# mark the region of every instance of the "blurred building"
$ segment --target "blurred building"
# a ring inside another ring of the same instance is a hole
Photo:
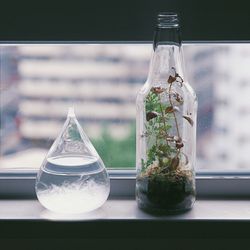
[[[215,99],[214,104],[214,118],[211,142],[208,148],[207,158],[212,164],[211,168],[219,170],[236,170],[249,169],[250,163],[250,157],[249,153],[250,149],[250,132],[249,128],[250,122],[250,100],[249,96],[250,90],[250,73],[249,69],[250,59],[250,44],[231,44],[229,45],[221,45],[219,51],[216,56],[216,79],[214,83],[214,93]]]
[[[18,89],[19,78],[18,67],[18,59],[17,48],[13,46],[2,46],[0,49],[0,105],[0,155],[15,152],[17,151],[20,143],[21,137],[19,133],[19,120],[18,112],[20,97]]]
[[[19,80],[17,89],[20,96],[20,100],[16,109],[20,118],[20,125],[19,129],[21,137],[20,149],[25,150],[30,148],[34,149],[29,155],[36,157],[40,154],[36,149],[42,148],[47,149],[58,134],[66,117],[68,107],[74,105],[78,119],[89,136],[93,138],[100,138],[104,126],[112,136],[117,139],[127,138],[129,131],[130,123],[134,123],[135,115],[135,97],[138,90],[144,83],[147,76],[151,49],[151,45],[104,45],[77,45],[71,46],[65,45],[23,45],[17,47]],[[187,46],[184,49],[187,65],[187,73],[190,84],[194,87],[199,98],[198,148],[199,166],[206,159],[208,138],[211,134],[213,119],[213,80],[216,76],[214,60],[216,49],[210,46]],[[21,155],[19,160],[26,157]]]
[[[41,141],[55,138],[60,130],[63,122],[66,117],[68,106],[75,106],[77,116],[80,123],[81,123],[89,136],[95,138],[100,137],[104,124],[109,132],[112,136],[120,139],[128,136],[130,123],[134,121],[135,115],[135,107],[134,103],[136,94],[138,90],[145,80],[147,73],[149,56],[150,50],[148,46],[111,45],[57,46],[21,46],[18,48],[20,57],[19,66],[19,72],[22,80],[20,81],[19,88],[21,99],[19,110],[22,117],[21,132],[24,139]]]
[[[198,160],[197,165],[199,169],[207,168],[208,164],[207,157],[208,152],[207,149],[210,144],[210,140],[213,134],[214,112],[214,92],[215,84],[217,77],[217,64],[216,62],[219,51],[217,46],[203,44],[199,44],[193,45],[188,44],[184,46],[184,51],[186,66],[186,71],[189,83],[194,89],[197,95],[198,99],[197,129],[197,158]]]
[[[38,166],[51,143],[58,134],[66,117],[68,106],[75,106],[77,117],[87,134],[92,138],[100,139],[104,129],[116,140],[122,140],[127,137],[130,132],[131,124],[135,124],[135,97],[139,89],[144,83],[147,77],[151,50],[151,45],[132,45],[126,44],[114,45],[86,45],[27,45],[2,47],[0,60],[1,80],[1,155],[5,155],[6,162],[5,166],[12,166],[17,162],[26,167],[27,156],[34,166]],[[247,95],[250,90],[250,73],[248,66],[250,59],[250,46],[241,44],[198,44],[184,46],[187,78],[196,91],[198,99],[197,158],[197,169],[225,170],[236,169],[247,169],[250,162],[248,151],[250,147],[250,133],[248,127],[250,120],[250,100]]]

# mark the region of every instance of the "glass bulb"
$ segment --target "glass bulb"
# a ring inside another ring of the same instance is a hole
[[[36,193],[39,201],[44,207],[54,212],[69,213],[78,213],[89,212],[103,205],[103,203],[107,200],[110,190],[110,180],[104,164],[77,120],[73,108],[69,108],[68,115],[61,132],[51,147],[46,157],[43,162],[36,179]]]

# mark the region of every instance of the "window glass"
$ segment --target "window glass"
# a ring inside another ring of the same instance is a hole
[[[47,151],[58,134],[66,117],[68,107],[74,105],[78,119],[108,168],[135,168],[135,95],[146,80],[148,71],[152,46],[148,44],[75,44],[53,45],[41,44],[39,45],[0,45],[0,106],[1,110],[0,131],[0,169],[35,169],[39,168]],[[249,128],[250,120],[250,72],[248,66],[250,62],[250,44],[184,44],[184,52],[187,77],[197,94],[199,103],[198,114],[197,143],[197,170],[245,170],[250,168],[250,158],[248,152],[250,148],[250,132]]]

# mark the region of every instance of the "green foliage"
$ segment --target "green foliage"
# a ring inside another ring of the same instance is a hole
[[[108,132],[106,128],[104,127],[102,135],[99,139],[95,139],[91,140],[98,153],[102,159],[104,163],[107,168],[135,168],[135,149],[136,145],[135,128],[135,124],[133,123],[130,128],[130,133],[128,137],[122,140],[117,140],[113,138],[112,137]]]
[[[148,161],[144,162],[143,168],[145,171],[147,167],[151,165],[154,161],[158,159],[160,167],[164,167],[171,162],[170,160],[177,152],[175,147],[171,147],[166,140],[172,127],[171,124],[172,114],[164,111],[168,108],[162,103],[160,97],[159,93],[156,93],[151,90],[148,95],[145,102],[146,114],[150,112],[157,112],[157,116],[147,120],[145,125],[147,133],[148,138],[147,139],[148,146],[149,148],[147,152],[147,160]]]
[[[156,145],[153,145],[149,150],[147,154],[147,159],[146,166],[148,166],[153,163],[156,159],[157,153],[157,149]]]
[[[150,165],[157,159],[159,160],[159,163],[160,167],[167,167],[166,165],[170,164],[171,161],[170,161],[174,154],[175,156],[176,152],[176,149],[175,149],[170,146],[166,144],[159,144],[158,146],[154,145],[148,150],[147,155],[147,160],[146,164],[143,160],[143,167],[145,171],[146,169],[146,167]]]
[[[146,99],[146,111],[148,112],[152,111],[161,112],[161,108],[159,95],[150,91]]]

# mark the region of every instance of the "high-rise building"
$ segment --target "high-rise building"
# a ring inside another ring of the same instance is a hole
[[[222,45],[216,56],[216,78],[214,84],[214,95],[215,99],[214,104],[213,137],[211,141],[207,156],[209,160],[213,163],[212,168],[222,170],[249,169],[250,163],[250,157],[249,153],[250,149],[250,132],[249,128],[250,122],[250,100],[249,96],[250,90],[250,72],[249,68],[250,60],[250,46],[247,44],[231,44],[229,45]]]

